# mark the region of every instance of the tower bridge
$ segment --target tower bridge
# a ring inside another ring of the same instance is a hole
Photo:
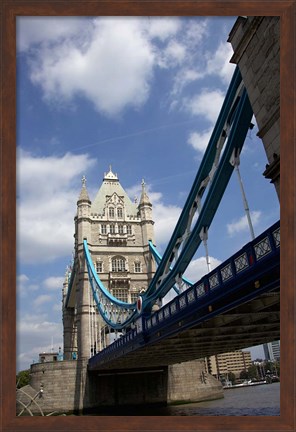
[[[280,338],[279,330],[280,310],[280,227],[279,221],[199,281],[151,315],[138,317],[135,328],[131,330],[104,350],[89,359],[88,366],[89,371],[101,370],[129,369],[139,367],[163,366],[178,363],[244,348]]]
[[[66,275],[63,292],[64,361],[56,365],[49,365],[44,373],[41,365],[31,365],[32,385],[38,386],[40,381],[53,382],[62,374],[67,383],[67,394],[60,389],[53,387],[50,411],[66,406],[78,410],[104,405],[135,403],[164,403],[172,401],[196,400],[221,396],[221,388],[210,375],[205,382],[202,374],[204,357],[279,339],[280,279],[280,226],[277,222],[200,280],[191,282],[184,278],[184,272],[202,242],[206,245],[208,232],[233,171],[238,170],[242,148],[254,113],[259,127],[259,136],[263,142],[269,163],[263,174],[274,184],[279,195],[279,162],[280,158],[279,125],[279,23],[278,17],[239,17],[228,38],[235,51],[232,60],[237,66],[207,148],[175,229],[162,258],[155,248],[153,209],[143,181],[140,203],[131,201],[111,167],[103,177],[103,182],[93,201],[89,198],[85,177],[77,203],[77,213],[75,217],[75,239],[73,264]],[[179,294],[166,305],[162,305],[162,299],[173,289]],[[111,334],[122,336],[111,344]],[[133,374],[138,374],[137,380],[132,379]]]

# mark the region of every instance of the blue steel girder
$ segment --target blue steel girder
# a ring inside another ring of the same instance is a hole
[[[234,121],[233,117],[234,113],[237,108],[238,96],[241,90],[242,80],[238,67],[237,66],[234,73],[217,120],[194,182],[172,236],[164,253],[162,261],[157,269],[153,281],[157,281],[169,272],[169,265],[173,260],[176,252],[189,233],[188,231],[192,220],[198,206],[198,203],[202,196],[210,179],[210,177],[213,167],[217,165],[217,158],[220,154],[218,150],[224,143],[227,138],[230,124]],[[150,295],[155,289],[155,283],[152,283],[146,292],[146,295]]]
[[[108,326],[109,326],[116,330],[120,330],[124,327],[128,325],[133,321],[136,314],[136,303],[127,303],[117,299],[105,287],[97,274],[93,264],[91,256],[86,239],[83,240],[84,253],[86,261],[89,279],[91,286],[94,300],[100,314]]]
[[[234,168],[230,161],[233,152],[240,153],[250,124],[253,113],[245,87],[236,106],[233,118],[233,122],[224,152],[211,182],[206,198],[194,227],[190,234],[185,241],[180,240],[187,227],[191,209],[196,199],[196,192],[199,188],[201,183],[199,173],[185,205],[174,232],[160,264],[156,271],[155,275],[149,286],[147,291],[142,295],[142,310],[149,313],[153,304],[157,298],[165,296],[175,283],[177,278],[181,278],[201,242],[200,234],[203,228],[209,228],[219,205]],[[175,258],[177,258],[173,268],[170,272],[168,267]],[[207,154],[201,164],[201,169],[203,172],[203,166],[207,164]],[[175,256],[177,250],[180,246],[182,242],[183,247],[178,257]],[[211,141],[207,150],[211,147]]]
[[[158,265],[159,265],[162,259],[161,255],[159,253],[156,248],[153,244],[151,240],[149,240],[149,248],[157,264]],[[193,283],[183,276],[182,275],[181,281],[179,282],[181,282],[188,287],[193,285]],[[180,294],[180,289],[178,289],[174,284],[173,288],[177,294]],[[171,266],[170,269],[171,271]]]

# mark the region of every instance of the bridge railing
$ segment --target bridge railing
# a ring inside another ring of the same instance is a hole
[[[166,320],[172,319],[176,315],[187,308],[195,307],[204,298],[210,298],[213,292],[216,297],[224,292],[230,286],[235,290],[232,286],[234,281],[238,281],[238,278],[245,279],[246,272],[252,269],[252,273],[256,272],[257,267],[262,264],[265,260],[272,258],[275,254],[279,253],[280,247],[280,223],[279,221],[265,231],[251,242],[247,244],[240,250],[209,273],[203,277],[190,288],[175,298],[150,317],[146,318],[143,326],[146,331],[150,331],[154,327],[161,325]],[[259,288],[260,281],[254,286],[255,289]],[[211,307],[208,311],[211,312]]]
[[[211,301],[223,296],[226,291],[230,291],[235,292],[240,287],[240,280],[244,283],[248,280],[252,280],[253,274],[261,274],[267,261],[271,261],[274,257],[280,253],[280,222],[278,221],[251,242],[247,244],[241,249],[224,262],[202,278],[192,286],[150,316],[141,315],[136,320],[132,329],[98,354],[108,360],[108,355],[122,347],[126,353],[133,349],[135,345],[140,346],[147,342],[147,334],[154,330],[158,331],[169,322],[172,322],[174,319],[179,320],[180,313],[191,313],[193,309],[197,311],[200,309],[204,311],[206,305],[206,313],[211,314]],[[254,291],[259,289],[260,283],[259,280],[254,282]],[[200,313],[200,319],[204,318],[203,313]],[[251,276],[249,271],[252,270]]]

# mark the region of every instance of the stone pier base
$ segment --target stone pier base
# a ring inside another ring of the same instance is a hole
[[[224,397],[223,389],[221,383],[211,375],[205,372],[204,362],[199,360],[195,360],[177,364],[169,366],[168,372],[169,372],[167,395],[167,403],[169,404],[186,403],[197,402],[216,399]]]
[[[40,415],[41,410],[45,415],[53,412],[64,413],[73,412],[75,413],[93,411],[97,408],[107,407],[161,405],[195,402],[219,398],[223,397],[223,390],[221,385],[215,378],[205,373],[202,361],[197,360],[170,366],[139,370],[103,372],[96,371],[91,373],[87,371],[87,361],[68,361],[41,363],[31,365],[31,373],[30,386],[25,386],[24,391],[33,397],[42,388],[42,392],[29,407],[34,415]],[[29,397],[20,393],[16,397],[26,404],[29,402]],[[22,405],[17,403],[17,414],[22,409]]]

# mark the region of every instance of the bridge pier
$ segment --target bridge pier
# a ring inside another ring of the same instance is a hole
[[[105,408],[130,406],[159,406],[167,404],[168,367],[161,367],[161,368],[137,369],[126,371],[123,370],[106,372],[104,371],[98,371],[88,372],[88,400],[84,408],[83,412],[96,411],[101,408]]]
[[[205,371],[204,362],[201,360],[195,360],[173,365],[168,367],[168,377],[167,400],[168,404],[188,403],[197,402],[222,398],[224,397],[221,383]]]
[[[168,404],[187,403],[215,399],[223,397],[223,390],[221,384],[213,377],[205,373],[203,361],[196,360],[175,365],[142,369],[108,371],[87,371],[87,360],[71,360],[32,364],[30,381],[31,393],[37,393],[42,386],[43,391],[42,396],[37,399],[38,406],[33,404],[30,408],[34,414],[40,415],[39,406],[45,414],[53,412],[63,413],[74,412],[75,414],[97,412],[101,409],[105,412],[107,408],[131,407],[164,406]]]

